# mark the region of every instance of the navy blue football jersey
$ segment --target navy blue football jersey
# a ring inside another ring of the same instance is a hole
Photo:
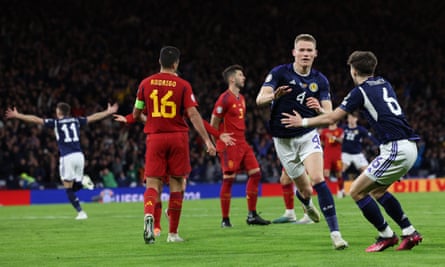
[[[353,88],[349,94],[344,99],[339,107],[349,113],[357,110],[361,110],[371,126],[374,130],[376,137],[382,145],[391,141],[406,139],[413,140],[418,140],[419,136],[414,133],[414,131],[408,123],[404,114],[398,102],[397,97],[390,83],[381,77],[371,77],[361,84]]]
[[[263,86],[269,86],[275,89],[280,86],[287,85],[292,88],[291,92],[272,102],[271,105],[270,129],[272,136],[277,137],[289,138],[303,135],[313,130],[313,128],[285,128],[281,121],[283,112],[293,114],[293,110],[297,111],[304,118],[313,117],[318,115],[315,110],[311,109],[306,106],[306,99],[309,97],[314,97],[321,101],[331,99],[330,92],[330,86],[326,77],[320,72],[312,68],[308,75],[304,76],[294,72],[293,63],[280,65],[272,69],[267,76]]]
[[[344,136],[342,144],[342,152],[348,153],[351,154],[357,154],[362,153],[362,143],[364,138],[369,138],[376,145],[378,145],[378,141],[374,138],[368,130],[362,126],[358,125],[356,127],[352,128],[351,128],[347,125],[346,125],[342,127],[344,131]]]
[[[80,117],[76,118],[72,117],[67,117],[69,118],[55,119],[49,118],[44,120],[44,126],[49,128],[53,128],[54,130],[60,154],[60,156],[64,156],[73,153],[78,152],[82,152],[80,142],[80,127],[87,123],[87,119],[84,117]]]

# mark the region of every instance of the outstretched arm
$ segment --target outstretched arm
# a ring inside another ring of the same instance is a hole
[[[347,112],[340,108],[336,108],[334,111],[323,114],[315,117],[309,118],[302,118],[300,114],[294,110],[293,114],[285,113],[281,114],[285,117],[281,119],[281,123],[287,128],[296,127],[313,127],[326,126],[335,123],[345,116],[346,116]]]
[[[235,144],[236,139],[232,137],[233,133],[222,133],[220,132],[211,125],[205,120],[203,118],[203,123],[207,132],[213,136],[214,138],[218,138],[222,141],[228,146],[236,145]]]
[[[9,119],[13,119],[13,118],[21,120],[26,122],[38,124],[43,125],[44,123],[44,122],[43,118],[38,117],[34,115],[31,115],[23,114],[17,111],[18,110],[14,107],[15,108],[8,108],[6,111],[5,117]]]
[[[312,109],[313,109],[319,114],[327,113],[332,111],[332,102],[329,100],[324,100],[320,102],[319,101],[317,98],[313,97],[308,97],[306,101],[306,106]]]
[[[193,125],[196,130],[204,141],[207,147],[207,151],[210,155],[215,156],[216,154],[216,150],[203,124],[203,121],[201,116],[196,107],[191,107],[186,110],[188,118],[189,118]]]
[[[256,103],[258,106],[262,106],[268,104],[284,95],[288,93],[292,90],[289,86],[285,85],[278,87],[274,92],[274,89],[270,86],[265,86],[261,87],[259,94],[258,94],[256,99]]]
[[[87,115],[87,119],[88,123],[94,122],[105,118],[106,117],[118,111],[118,104],[116,103],[112,105],[109,102],[108,104],[108,108],[105,110],[104,111],[95,113],[88,116]]]
[[[113,114],[114,120],[120,122],[128,124],[132,124],[136,122],[136,121],[134,118],[133,113],[130,113],[125,116],[117,114]],[[140,119],[141,122],[145,123],[147,118],[147,116],[143,114],[141,114]]]

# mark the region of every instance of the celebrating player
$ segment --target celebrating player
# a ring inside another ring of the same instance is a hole
[[[283,112],[290,112],[296,110],[309,117],[314,117],[321,113],[333,110],[330,98],[329,83],[326,77],[319,71],[311,68],[317,54],[315,37],[308,34],[300,34],[295,38],[293,51],[294,63],[277,66],[271,70],[261,88],[256,100],[258,105],[271,104],[270,129],[278,156],[286,172],[296,185],[298,198],[302,202],[309,217],[316,222],[320,220],[320,216],[311,199],[312,188],[308,175],[312,179],[313,187],[318,195],[318,202],[329,227],[331,239],[335,249],[343,249],[348,246],[347,242],[342,238],[339,229],[333,196],[325,182],[323,175],[322,148],[317,130],[313,128],[287,128],[281,122]],[[292,181],[286,181],[286,185]]]
[[[350,193],[357,205],[361,210],[365,218],[378,230],[379,234],[377,241],[366,249],[367,252],[375,252],[382,251],[389,247],[397,244],[399,239],[383,216],[375,200],[382,205],[387,213],[399,226],[402,230],[402,241],[396,250],[409,250],[420,243],[424,239],[416,230],[404,212],[398,200],[387,190],[389,186],[406,174],[413,165],[417,156],[417,147],[415,141],[420,139],[409,125],[403,112],[397,100],[396,94],[391,85],[387,80],[374,74],[377,63],[377,57],[371,51],[355,51],[348,57],[348,64],[350,68],[350,74],[356,86],[350,92],[344,99],[341,105],[333,111],[313,118],[302,118],[298,110],[294,110],[289,113],[284,112],[281,121],[289,130],[295,127],[302,128],[315,127],[335,123],[348,114],[360,109],[363,111],[370,125],[376,131],[376,137],[380,142],[380,153],[358,177],[352,183]]]
[[[117,104],[112,105],[108,104],[107,110],[95,113],[86,117],[71,117],[71,108],[69,104],[60,101],[56,108],[56,118],[41,118],[34,115],[30,115],[19,113],[15,107],[6,111],[6,117],[10,119],[15,118],[26,122],[38,124],[50,128],[54,129],[58,145],[60,155],[59,168],[60,176],[68,198],[70,202],[78,213],[76,219],[79,220],[87,219],[88,217],[85,211],[83,211],[78,198],[75,193],[82,188],[85,187],[89,189],[93,189],[94,185],[88,176],[84,176],[84,155],[81,148],[80,139],[80,128],[89,123],[103,119],[116,112],[118,108]]]

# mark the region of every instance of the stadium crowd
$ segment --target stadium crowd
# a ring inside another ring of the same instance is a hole
[[[255,97],[270,67],[283,62],[292,62],[291,45],[296,34],[303,32],[311,33],[317,38],[319,55],[314,67],[326,74],[330,81],[335,108],[352,86],[346,64],[347,55],[355,49],[373,50],[382,61],[377,68],[377,73],[385,73],[394,84],[409,120],[421,137],[418,160],[409,177],[437,177],[445,175],[445,52],[444,16],[433,1],[419,5],[418,1],[409,0],[400,5],[395,2],[379,0],[366,3],[350,0],[329,4],[320,1],[225,1],[216,5],[213,1],[198,3],[191,1],[130,1],[123,4],[119,1],[53,1],[49,0],[29,2],[3,0],[0,12],[0,137],[0,187],[13,188],[49,188],[59,186],[57,144],[52,131],[15,120],[6,120],[2,114],[7,107],[15,106],[23,113],[35,114],[42,117],[54,117],[54,107],[59,100],[69,103],[75,116],[88,115],[106,108],[108,102],[119,102],[119,114],[129,114],[132,110],[138,85],[143,78],[159,70],[158,53],[163,45],[175,45],[182,50],[180,74],[191,83],[203,118],[209,120],[216,97],[227,88],[222,82],[221,71],[230,64],[242,64],[245,68],[247,80],[243,93],[247,104],[246,139],[250,140],[262,168],[264,182],[277,182],[282,171],[268,132],[268,108],[258,108],[255,104]],[[84,129],[81,138],[86,160],[85,172],[97,183],[107,187],[139,185],[144,156],[144,136],[142,124],[124,125],[110,118]],[[188,181],[198,183],[216,183],[221,181],[221,172],[217,158],[206,155],[202,141],[192,129],[191,161],[193,169]],[[372,146],[367,146],[367,155],[371,158],[374,152]]]

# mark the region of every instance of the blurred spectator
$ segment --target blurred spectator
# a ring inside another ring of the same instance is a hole
[[[126,114],[132,111],[138,81],[157,70],[158,51],[164,45],[173,44],[183,51],[180,73],[192,84],[204,118],[209,119],[215,98],[225,89],[217,71],[228,65],[237,64],[249,66],[245,70],[247,78],[244,94],[247,106],[246,123],[246,138],[252,142],[263,173],[263,182],[277,182],[281,167],[274,154],[267,131],[268,108],[257,108],[254,102],[269,66],[288,60],[296,27],[318,36],[318,46],[323,53],[314,67],[327,75],[330,80],[334,107],[346,95],[346,89],[352,86],[345,65],[347,55],[355,49],[370,49],[385,59],[378,67],[376,74],[385,73],[392,82],[409,120],[424,141],[424,151],[421,165],[409,173],[409,177],[434,175],[438,177],[445,175],[445,106],[445,57],[445,18],[434,2],[423,2],[420,9],[417,1],[408,0],[403,3],[382,0],[363,2],[348,0],[333,3],[317,0],[304,2],[296,1],[279,1],[227,0],[223,6],[209,2],[179,1],[176,9],[170,7],[169,1],[150,1],[136,0],[123,4],[116,0],[98,2],[84,0],[52,1],[7,1],[0,8],[0,104],[2,113],[9,106],[16,105],[24,112],[52,118],[56,102],[63,101],[71,104],[76,115],[91,114],[110,102],[120,101],[120,113]],[[55,187],[61,183],[58,174],[58,153],[53,131],[29,126],[19,121],[0,121],[0,180],[6,181],[8,188],[18,187],[20,169],[37,179],[39,184],[45,187]],[[141,184],[139,169],[144,159],[144,136],[141,125],[123,127],[111,121],[90,126],[83,133],[82,144],[87,159],[85,172],[96,182],[100,182],[100,172],[106,165],[116,176],[123,170],[133,186]],[[191,178],[193,182],[220,182],[203,150],[202,142],[191,129],[191,158],[194,171]],[[147,15],[146,10],[167,10],[165,15]],[[368,158],[374,157],[372,148],[364,147]],[[176,20],[184,14],[198,14],[183,20]],[[422,47],[422,61],[418,54],[418,47]],[[302,10],[314,10],[314,12],[297,12]],[[25,165],[20,164],[20,159],[25,159]]]
[[[123,171],[121,172],[117,175],[117,181],[118,187],[128,187],[130,184],[129,180]]]
[[[106,188],[117,188],[118,186],[118,184],[115,178],[115,176],[108,168],[104,168],[101,172],[101,178],[103,183],[103,187]]]

